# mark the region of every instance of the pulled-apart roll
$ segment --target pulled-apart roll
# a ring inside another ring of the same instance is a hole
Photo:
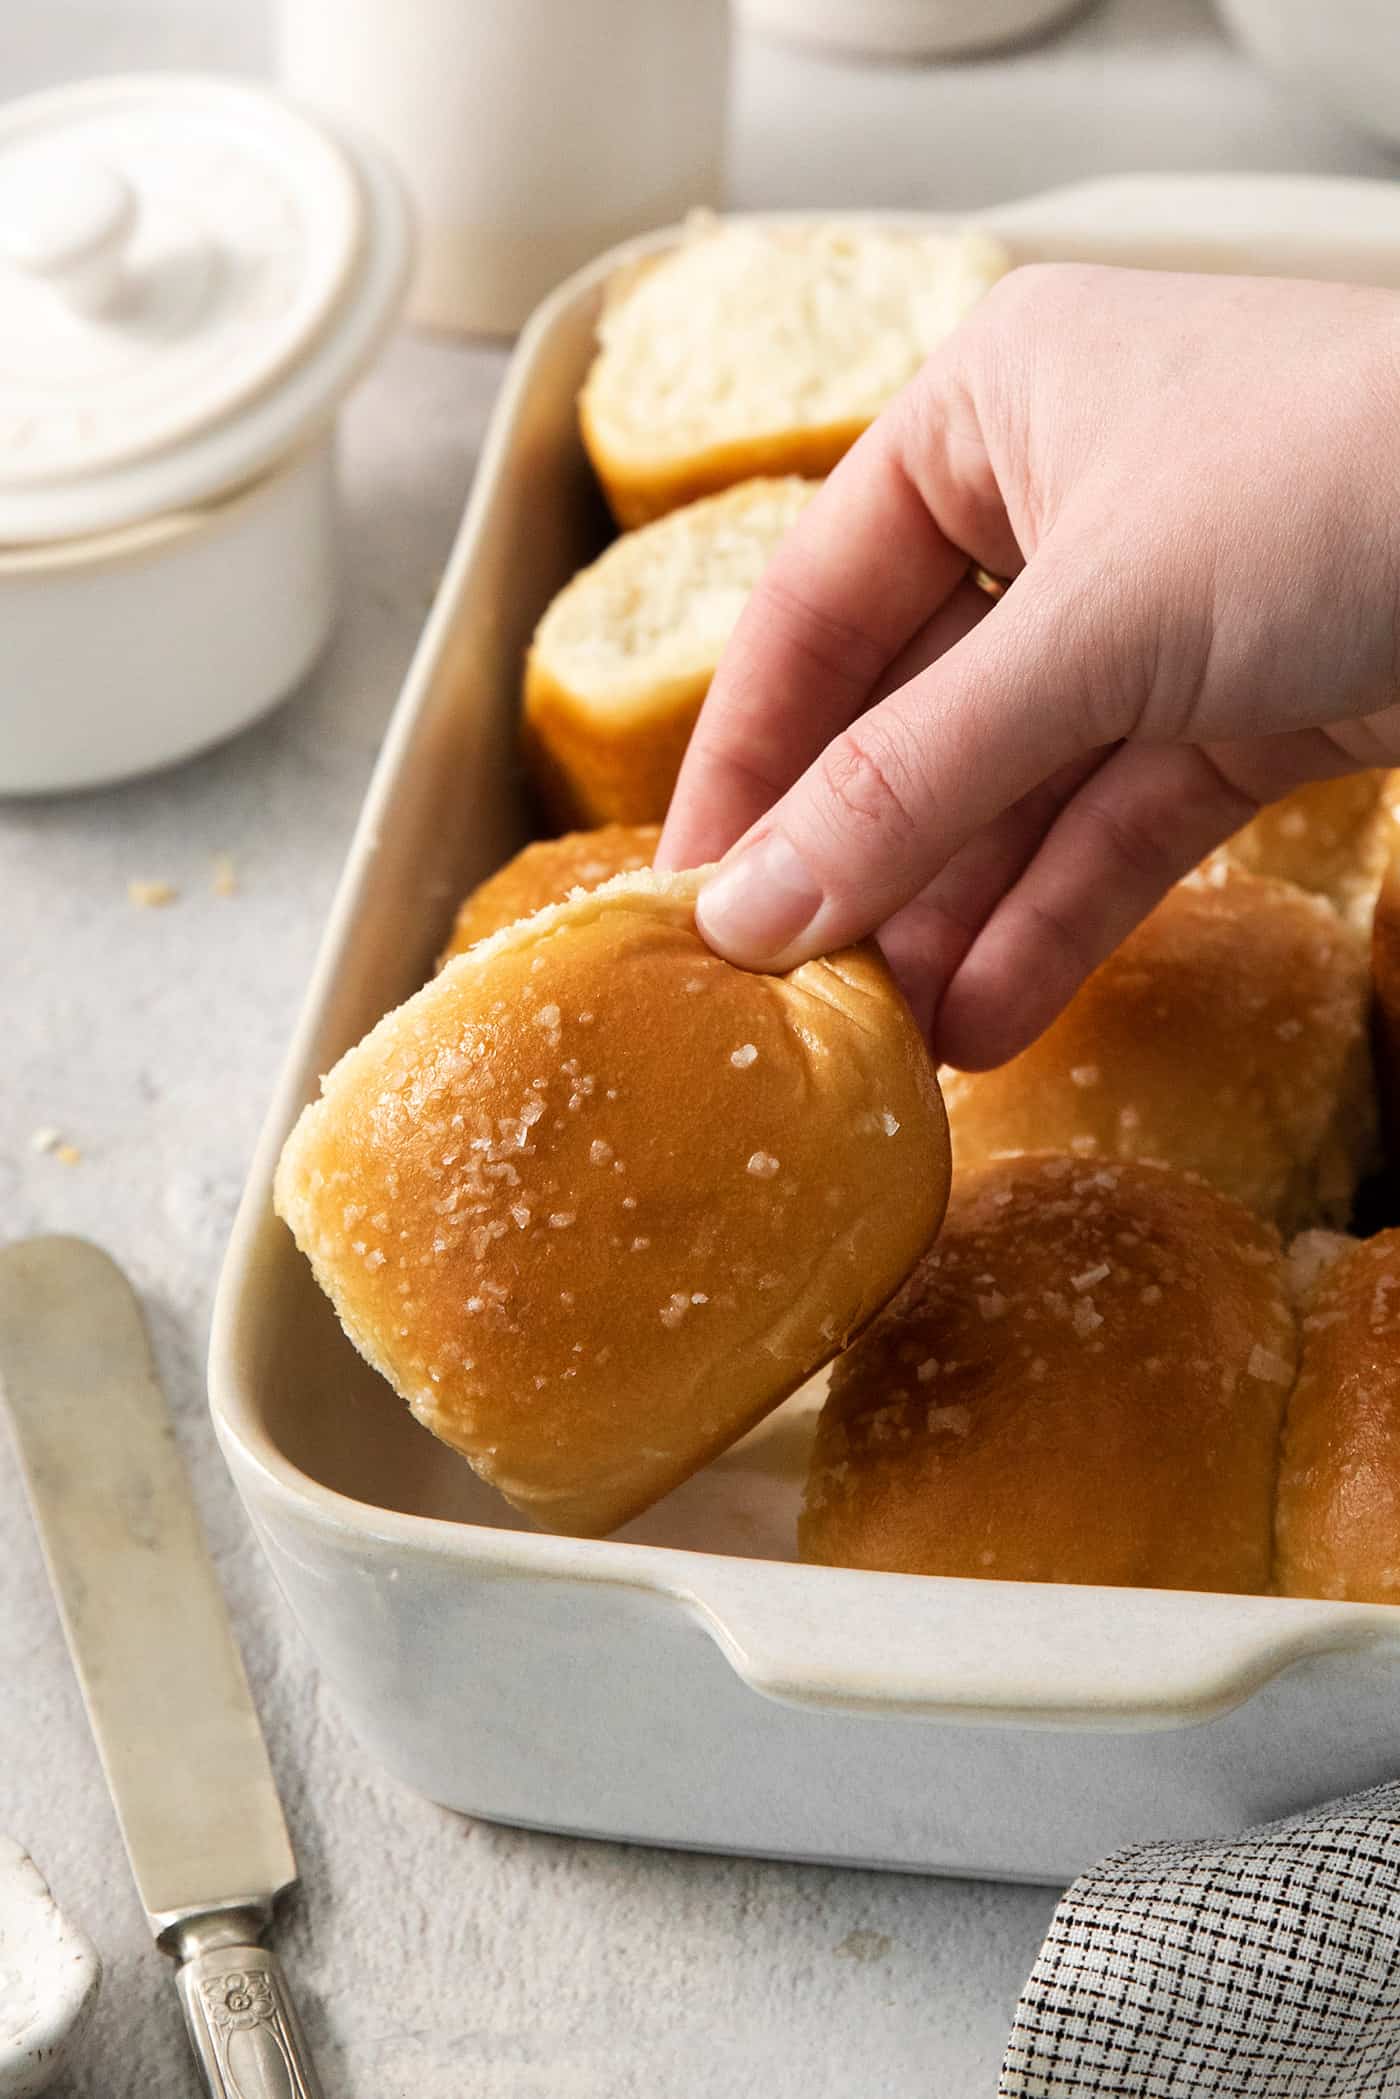
[[[1318,1223],[1345,1224],[1358,1181],[1374,1159],[1376,1111],[1368,1034],[1370,992],[1364,947],[1327,903],[1288,884],[1220,864],[1179,884],[1086,983],[1051,1027],[1024,1053],[992,1072],[943,1074],[956,1165],[960,1170],[998,1156],[1052,1148],[1089,1160],[1148,1159],[1196,1173],[1288,1232]]]
[[[724,1448],[850,1341],[897,1287],[937,1232],[949,1182],[946,1125],[934,1072],[911,1016],[874,948],[851,949],[774,978],[739,970],[711,954],[693,927],[697,875],[658,876],[644,870],[512,925],[458,957],[339,1061],[289,1137],[277,1174],[276,1201],[353,1341],[429,1427],[541,1526],[597,1534],[621,1524]]]
[[[578,404],[584,442],[619,523],[635,526],[709,492],[759,474],[824,475],[1011,262],[1004,249],[981,233],[850,221],[790,223],[738,220],[703,226],[670,251],[612,283],[599,329],[600,347]]]
[[[524,752],[543,802],[554,821],[568,824],[641,823],[664,819],[694,724],[731,632],[764,568],[816,489],[813,482],[793,477],[747,481],[623,536],[561,590],[539,621],[527,659],[523,695]]]
[[[837,1364],[817,1434],[798,1542],[802,1559],[859,1568],[1012,1580],[1262,1591],[1270,1580],[1272,1514],[1279,1426],[1295,1368],[1295,1329],[1278,1235],[1235,1202],[1174,1171],[1140,1163],[1094,1164],[1044,1154],[985,1164],[958,1174],[941,1238],[888,1310]]]

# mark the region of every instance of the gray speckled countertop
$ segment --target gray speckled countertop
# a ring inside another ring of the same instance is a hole
[[[497,349],[400,339],[353,402],[344,431],[348,587],[337,641],[305,689],[277,715],[220,752],[134,788],[58,801],[0,804],[0,1210],[5,1234],[74,1229],[110,1246],[142,1290],[204,1517],[249,1662],[305,1876],[280,1941],[294,1968],[329,2099],[717,2098],[758,2091],[807,2099],[970,2099],[990,2092],[1010,2009],[1054,1904],[1050,1893],[628,1850],[466,1824],[412,1797],[369,1765],[322,1690],[254,1548],[213,1444],[203,1407],[202,1362],[212,1288],[241,1178],[376,748],[457,520],[504,357]],[[754,44],[740,48],[734,178],[739,203],[970,204],[1125,166],[1236,166],[1386,172],[1381,155],[1279,97],[1225,47],[1202,0],[1115,0],[1054,41],[1002,62],[909,72],[834,66]],[[7,1450],[0,1444],[0,1824],[27,1844],[108,1963],[102,2003],[63,2091],[74,2099],[175,2099],[195,2088],[165,1967],[147,1941]],[[260,69],[267,24],[248,0],[47,0],[0,10],[0,98],[77,74],[150,64]],[[132,906],[131,880],[170,882],[179,895],[163,910]],[[75,1164],[31,1145],[39,1129],[55,1129],[82,1154]],[[237,893],[215,893],[215,862],[232,856]]]

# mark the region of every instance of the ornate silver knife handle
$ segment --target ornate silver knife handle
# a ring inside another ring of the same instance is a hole
[[[322,2099],[322,2093],[280,1962],[259,1940],[266,1916],[253,1908],[186,1920],[166,1935],[166,1945],[180,1963],[177,1982],[191,2043],[211,2099]]]

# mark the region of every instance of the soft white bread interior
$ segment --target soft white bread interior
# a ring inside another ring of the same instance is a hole
[[[651,866],[660,834],[660,825],[613,825],[531,842],[467,895],[461,904],[439,967],[482,939],[548,906],[565,901],[576,889],[591,890],[618,874]]]
[[[816,1438],[798,1541],[804,1560],[869,1569],[1028,1581],[1262,1591],[1270,1580],[1272,1516],[1280,1419],[1294,1375],[1296,1335],[1278,1235],[1236,1203],[1194,1179],[1142,1163],[1104,1165],[1042,1155],[994,1162],[957,1175],[942,1236],[888,1310],[836,1365]]]
[[[1382,875],[1394,850],[1396,822],[1393,806],[1397,782],[1394,775],[1373,769],[1306,785],[1264,808],[1219,851],[1228,862],[1252,873],[1286,880],[1327,899],[1359,933],[1368,932]]]
[[[824,475],[1010,263],[1001,245],[974,231],[932,231],[875,222],[780,223],[738,220],[709,224],[647,268],[621,280],[599,323],[600,347],[579,401],[583,438],[615,514],[624,526],[634,526],[707,492],[759,474]]]
[[[998,1070],[942,1074],[958,1171],[997,1156],[1049,1148],[1087,1159],[1150,1159],[1195,1172],[1286,1231],[1347,1221],[1358,1182],[1376,1155],[1376,1102],[1368,1035],[1369,984],[1364,946],[1322,898],[1220,862],[1175,887],[1145,922],[1096,970],[1058,1019],[1030,1048]]]
[[[543,615],[528,654],[524,685],[524,745],[533,776],[550,816],[560,824],[644,823],[663,819],[689,737],[726,642],[753,587],[816,484],[789,477],[748,481],[624,536],[567,584]]]
[[[459,956],[337,1063],[289,1137],[276,1178],[276,1201],[353,1341],[427,1426],[544,1528],[601,1534],[624,1522],[723,1449],[842,1348],[886,1301],[931,1241],[942,1217],[949,1171],[946,1126],[934,1071],[912,1018],[874,947],[847,950],[774,978],[735,969],[705,948],[692,922],[699,877],[638,872],[514,924]]]
[[[1303,1288],[1300,1371],[1289,1403],[1277,1497],[1276,1585],[1283,1594],[1400,1604],[1400,1231],[1390,1230],[1360,1242],[1337,1241]]]

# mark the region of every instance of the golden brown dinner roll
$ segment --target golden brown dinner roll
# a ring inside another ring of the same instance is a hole
[[[1303,1300],[1300,1373],[1288,1407],[1277,1501],[1276,1585],[1283,1594],[1400,1604],[1400,1231],[1390,1230],[1362,1242],[1342,1242]]]
[[[957,1177],[942,1236],[887,1312],[837,1364],[818,1429],[798,1544],[805,1560],[882,1570],[1018,1580],[1259,1591],[1268,1584],[1278,1427],[1294,1371],[1295,1333],[1277,1234],[1237,1204],[1189,1177],[1141,1163],[1087,1164],[1059,1154],[987,1163]]]
[[[706,949],[692,923],[699,877],[637,872],[509,927],[458,957],[340,1061],[286,1143],[275,1198],[353,1341],[433,1431],[543,1527],[600,1534],[627,1520],[729,1444],[848,1342],[897,1287],[939,1227],[949,1179],[946,1126],[933,1069],[912,1018],[874,948],[851,949],[773,978],[733,968]]]
[[[600,348],[579,400],[583,438],[615,514],[624,527],[637,525],[694,498],[760,474],[824,475],[1010,263],[1001,245],[974,231],[935,231],[872,221],[783,223],[739,220],[707,224],[642,270],[632,269],[611,288],[599,331]]]
[[[1197,1173],[1289,1232],[1317,1222],[1345,1223],[1359,1178],[1374,1159],[1376,1110],[1368,1040],[1369,992],[1364,948],[1326,903],[1291,886],[1219,864],[1175,887],[1153,913],[1089,979],[1059,1018],[1030,1048],[999,1070],[943,1074],[956,1165],[961,1169],[994,1156],[1053,1147],[1086,1158],[1152,1158]]]
[[[524,748],[536,785],[553,820],[562,824],[658,821],[664,817],[695,721],[731,630],[773,553],[815,490],[814,482],[793,478],[750,481],[680,510],[618,540],[560,591],[538,624],[527,660],[524,688]]]
[[[1377,1077],[1386,1150],[1392,1167],[1400,1164],[1400,773],[1389,774],[1382,802],[1389,820],[1386,861],[1375,904],[1370,950],[1373,997],[1373,1026]]]
[[[440,966],[481,939],[552,904],[563,902],[575,888],[592,890],[619,873],[650,867],[660,835],[660,825],[616,825],[530,843],[468,895],[459,908]]]
[[[1376,895],[1390,850],[1394,824],[1387,791],[1392,776],[1376,769],[1308,784],[1262,810],[1220,850],[1225,859],[1249,872],[1286,880],[1325,898],[1362,934],[1369,928]]]

